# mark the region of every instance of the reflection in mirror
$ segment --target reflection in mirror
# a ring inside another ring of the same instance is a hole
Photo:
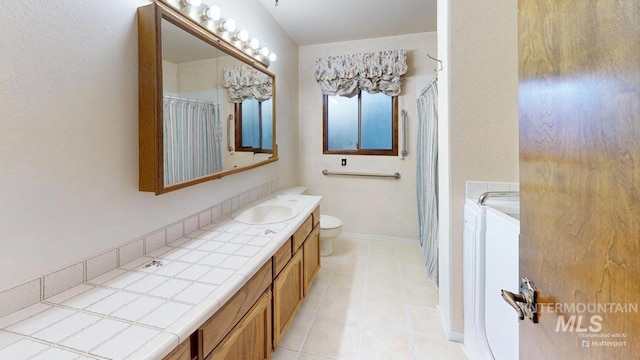
[[[226,113],[233,114],[233,145],[235,151],[226,166],[234,167],[243,166],[251,162],[262,161],[271,157],[273,152],[273,89],[274,85],[272,77],[230,56],[220,57],[219,67],[223,68],[223,76],[222,85],[227,90],[221,92]]]
[[[236,132],[236,151],[248,151],[268,153],[272,153],[272,100],[259,101],[255,98],[243,100],[241,104],[235,104]]]
[[[168,186],[222,171],[222,144],[223,132],[217,88],[218,58],[221,51],[163,19],[162,23],[163,75],[163,120],[164,164],[164,185]]]
[[[228,91],[229,100],[234,103],[235,125],[235,143],[236,151],[247,151],[257,153],[271,153],[273,148],[272,131],[273,116],[272,101],[273,82],[272,78],[254,68],[242,65],[225,67],[223,84]]]
[[[139,97],[140,119],[139,123],[140,165],[139,189],[160,194],[263,165],[277,160],[277,148],[275,142],[275,77],[260,63],[221,38],[201,27],[183,14],[158,2],[138,8],[139,62]],[[247,104],[245,123],[237,123],[245,116],[238,116],[236,108],[246,100]]]

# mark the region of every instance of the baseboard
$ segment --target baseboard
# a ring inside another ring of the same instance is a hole
[[[447,336],[450,341],[461,343],[464,343],[464,334],[462,333],[457,332],[447,331]]]
[[[451,341],[461,343],[465,342],[464,341],[464,334],[459,332],[455,332],[451,330],[449,318],[448,320],[445,315],[441,310],[439,306],[437,306],[443,322],[448,340]]]
[[[349,237],[367,240],[373,240],[393,242],[402,243],[418,243],[417,239],[406,238],[398,237],[394,237],[378,235],[365,234],[357,233],[343,232],[341,236],[345,237]]]

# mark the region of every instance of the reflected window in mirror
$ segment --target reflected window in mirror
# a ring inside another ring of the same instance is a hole
[[[234,143],[236,151],[241,152],[264,153],[269,154],[273,152],[273,125],[274,121],[273,114],[273,78],[251,67],[244,65],[225,66],[223,84],[227,88],[228,100],[234,104]]]
[[[263,153],[272,153],[273,147],[272,128],[273,120],[272,99],[261,101],[254,98],[250,98],[235,104],[235,126],[236,130],[235,143],[236,151],[247,151]]]

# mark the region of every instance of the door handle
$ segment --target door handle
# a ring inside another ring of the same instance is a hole
[[[515,294],[509,291],[505,290],[501,290],[501,295],[504,300],[513,308],[514,308],[518,315],[519,319],[520,320],[524,320],[524,313],[520,306],[518,304],[519,302],[523,302],[525,301],[523,296],[519,294]]]
[[[515,294],[506,290],[501,290],[501,296],[517,313],[520,320],[524,320],[525,316],[535,323],[538,323],[538,313],[537,309],[538,303],[538,292],[533,282],[526,278],[522,278],[520,285],[520,294]]]

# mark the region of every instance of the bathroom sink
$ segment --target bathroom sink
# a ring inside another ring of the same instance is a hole
[[[257,205],[233,217],[232,218],[236,221],[246,224],[256,225],[277,223],[288,220],[296,216],[299,213],[294,209],[288,206],[279,204],[260,204],[262,205]]]

